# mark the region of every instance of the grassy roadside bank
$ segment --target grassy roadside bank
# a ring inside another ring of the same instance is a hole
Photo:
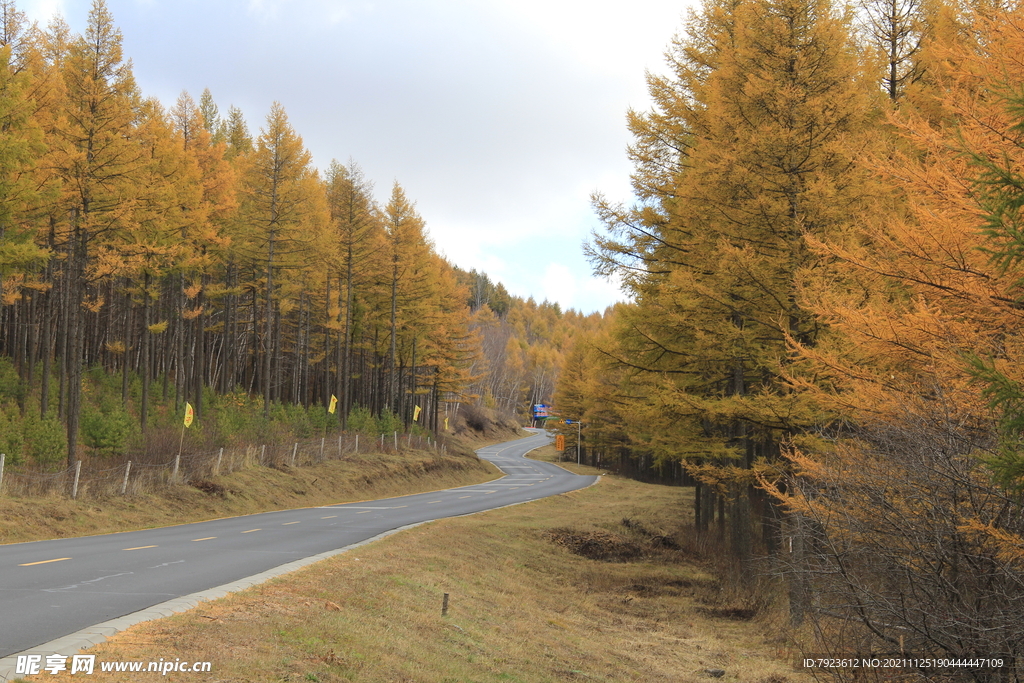
[[[498,477],[500,473],[490,464],[468,455],[440,455],[430,451],[404,451],[397,454],[359,454],[343,460],[331,460],[315,466],[274,468],[258,466],[197,482],[202,488],[191,485],[168,487],[157,492],[124,497],[114,496],[76,500],[56,496],[35,498],[0,497],[0,544],[117,532],[193,522],[274,510],[394,496],[478,483]],[[466,443],[466,453],[489,443],[482,439]]]
[[[555,449],[554,445],[547,445],[532,451],[526,456],[529,458],[555,464],[575,474],[586,475],[602,475],[610,473],[602,468],[585,465],[577,465],[575,461],[561,461],[562,453]]]
[[[468,517],[442,520],[418,527],[168,619],[139,625],[88,651],[100,661],[210,661],[214,670],[210,674],[99,673],[89,678],[99,681],[389,681],[424,682],[459,681],[543,683],[547,681],[706,681],[717,674],[720,680],[759,683],[801,683],[809,678],[792,671],[779,646],[764,639],[771,625],[737,617],[716,578],[674,545],[675,532],[690,507],[686,490],[605,477],[596,487]],[[43,674],[31,680],[73,680],[73,676]],[[450,593],[450,613],[441,617],[443,593]]]

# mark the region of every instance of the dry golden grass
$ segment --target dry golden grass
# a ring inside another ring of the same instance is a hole
[[[711,617],[715,607],[727,607],[718,579],[672,544],[683,540],[677,531],[690,513],[690,491],[606,477],[595,487],[522,505],[423,525],[171,618],[139,625],[90,650],[100,661],[178,659],[213,662],[210,674],[171,673],[160,678],[169,681],[403,681],[428,683],[478,681],[541,683],[548,681],[709,681],[712,668],[726,671],[719,680],[773,683],[801,683],[810,679],[791,670],[789,656],[765,639],[771,623]],[[630,543],[642,549],[642,557],[628,562],[599,561],[570,552],[569,538],[599,539],[603,544]],[[94,681],[152,680],[157,674],[97,674]],[[441,617],[442,594],[451,594],[449,615]],[[70,676],[43,674],[34,680],[73,680]]]
[[[574,460],[564,461],[561,460],[562,452],[555,449],[554,445],[547,445],[530,452],[527,457],[541,461],[554,463],[572,473],[584,475],[598,475],[609,474],[608,470],[602,468],[585,465],[577,465]]]
[[[439,456],[433,452],[405,451],[395,455],[363,454],[314,466],[278,469],[258,466],[209,479],[205,492],[192,485],[171,486],[154,493],[74,500],[58,496],[39,498],[0,497],[0,543],[8,543],[108,533],[186,523],[266,511],[388,497],[478,483],[500,476],[496,468],[474,456]]]

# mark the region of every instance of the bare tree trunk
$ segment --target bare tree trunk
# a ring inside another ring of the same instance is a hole
[[[72,237],[70,267],[68,272],[69,278],[67,285],[68,294],[67,303],[67,361],[67,407],[66,428],[69,466],[73,466],[78,457],[77,444],[79,436],[84,335],[81,334],[82,328],[81,303],[86,255],[86,246],[77,226]]]
[[[396,370],[397,362],[397,296],[398,274],[398,258],[396,254],[393,263],[393,269],[391,285],[390,322],[390,347],[388,360],[387,387],[385,401],[389,410],[397,412],[398,379]]]
[[[53,289],[45,293],[45,302],[42,323],[42,349],[43,361],[40,394],[40,416],[45,417],[48,411],[49,403],[51,366],[54,351],[51,328],[51,319],[54,314],[53,299]],[[49,275],[47,279],[52,282],[52,270],[48,264],[47,269]]]
[[[60,356],[60,365],[58,395],[58,419],[66,421],[67,411],[68,376],[70,371],[68,346],[70,319],[70,299],[71,295],[70,272],[70,260],[72,256],[71,244],[67,246],[68,252],[67,257],[69,262],[64,265],[61,274],[58,306],[60,310],[61,320],[58,326],[58,335],[57,346]]]
[[[150,379],[150,304],[149,290],[151,275],[146,271],[143,282],[142,317],[142,325],[140,345],[140,371],[142,382],[142,390],[140,416],[141,428],[144,434],[147,428],[148,418]]]
[[[35,373],[35,366],[38,360],[39,346],[39,332],[38,311],[40,306],[39,300],[42,295],[40,292],[33,292],[30,299],[29,322],[29,354],[27,378],[27,385],[29,390],[26,394],[30,393],[34,383]]]
[[[342,380],[342,422],[343,428],[347,427],[347,416],[352,406],[352,337],[353,309],[354,300],[353,289],[354,274],[353,267],[353,253],[351,244],[349,243],[346,274],[345,293],[346,299],[344,309],[343,363],[341,368]]]
[[[122,398],[122,406],[126,408],[128,404],[129,384],[129,361],[133,335],[131,309],[131,295],[129,291],[127,277],[124,283],[124,347],[122,351],[122,384],[121,388]]]
[[[275,231],[272,223],[269,235],[266,274],[265,340],[263,372],[264,378],[264,417],[269,419],[272,396],[271,391],[272,377],[271,373],[272,367],[273,329],[274,312],[273,301],[273,264],[275,244]]]
[[[194,411],[197,419],[202,417],[203,401],[203,391],[205,384],[206,350],[205,339],[205,292],[208,281],[208,277],[204,272],[201,276],[201,288],[197,296],[197,305],[199,312],[195,319],[195,359],[193,367],[194,395]]]
[[[330,401],[332,382],[331,379],[331,368],[332,350],[331,346],[332,335],[329,327],[330,319],[331,289],[331,280],[329,270],[325,277],[326,291],[325,299],[324,352],[323,369],[322,378],[323,394],[322,398],[325,403]],[[344,425],[344,412],[342,412],[342,419]]]
[[[185,355],[184,351],[186,322],[184,316],[184,276],[180,274],[176,277],[177,282],[174,295],[176,304],[176,313],[174,333],[175,337],[175,390],[174,405],[176,409],[181,405],[184,393],[188,391],[187,376],[185,369]]]

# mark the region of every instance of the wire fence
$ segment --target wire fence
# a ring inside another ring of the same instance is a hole
[[[316,465],[326,461],[348,458],[360,453],[395,453],[406,450],[432,450],[440,453],[447,452],[447,444],[429,436],[395,433],[388,435],[372,435],[348,433],[293,443],[252,445],[192,453],[181,453],[166,462],[155,463],[126,459],[116,462],[106,459],[94,459],[84,464],[82,460],[61,471],[49,472],[27,466],[5,467],[7,457],[0,453],[0,496],[19,497],[41,497],[52,496],[76,498],[118,495],[135,495],[168,486],[186,484],[201,485],[208,478],[258,466],[282,469]]]

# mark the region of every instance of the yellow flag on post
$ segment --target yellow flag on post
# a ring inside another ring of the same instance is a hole
[[[336,396],[332,394],[328,411],[330,414],[334,414],[337,406],[338,400]]]
[[[446,417],[444,423],[444,429],[447,431],[449,428],[449,418]]]
[[[186,402],[184,418],[184,427],[190,427],[193,422],[194,418],[194,410],[190,403]]]
[[[418,418],[421,412],[421,407],[417,405],[414,408],[413,421],[418,421]]]

